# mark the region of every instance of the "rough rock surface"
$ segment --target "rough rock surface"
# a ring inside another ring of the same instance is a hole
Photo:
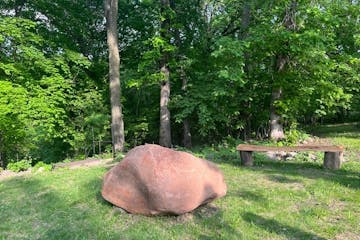
[[[117,206],[122,208],[131,213],[135,213],[148,215],[171,214],[181,214],[192,211],[199,206],[225,195],[227,190],[223,175],[216,165],[208,161],[196,157],[188,153],[174,150],[151,144],[148,144],[136,147],[129,152],[122,161],[111,169],[105,176],[102,189],[102,196],[108,201]]]

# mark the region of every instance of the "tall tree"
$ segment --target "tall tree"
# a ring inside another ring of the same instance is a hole
[[[184,12],[191,15],[192,14],[196,16],[194,13],[194,9],[198,6],[189,6],[185,11],[185,7],[181,5],[181,1],[177,2],[180,4],[175,4],[175,1],[171,1],[170,5],[175,14],[175,19],[173,19],[174,25],[177,25],[174,29],[176,52],[176,57],[177,69],[178,77],[181,83],[181,93],[185,98],[187,94],[188,78],[185,70],[188,52],[192,42],[187,42],[193,38],[194,32],[189,33],[186,31],[186,27],[191,24],[188,23],[194,23],[189,16],[184,16]],[[184,147],[188,148],[192,148],[192,138],[191,133],[190,122],[189,117],[185,117],[182,121],[182,143]],[[185,39],[190,39],[188,40],[182,40],[181,35],[183,35]]]
[[[277,111],[276,106],[276,101],[280,100],[282,95],[282,87],[275,82],[272,87],[273,87],[272,91],[270,109],[270,138],[277,141],[285,138],[282,122],[281,124],[281,117]],[[297,2],[292,0],[289,7],[285,11],[285,15],[283,21],[283,25],[287,31],[294,31],[296,28],[296,23],[295,18]],[[280,76],[285,70],[286,66],[289,62],[290,58],[289,53],[280,53],[276,58],[276,70]]]
[[[168,107],[170,98],[170,79],[169,58],[169,54],[166,49],[162,48],[161,51],[160,67],[160,71],[162,75],[162,79],[160,83],[160,122],[159,145],[167,147],[171,147],[171,132],[170,111]],[[170,11],[171,9],[169,0],[161,0],[161,25],[160,34],[163,40],[168,43],[169,39],[170,23]]]
[[[124,126],[121,103],[120,102],[121,96],[120,73],[120,56],[118,46],[118,31],[117,27],[118,11],[118,0],[104,0],[105,15],[106,19],[107,37],[107,42],[109,50],[109,75],[110,89],[111,111],[111,127],[113,147],[114,153],[120,152],[124,150],[125,137],[124,136]]]

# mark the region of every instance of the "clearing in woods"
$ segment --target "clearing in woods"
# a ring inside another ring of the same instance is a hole
[[[228,193],[225,197],[182,216],[170,216],[150,217],[127,214],[103,200],[100,194],[103,175],[110,166],[101,165],[76,168],[58,168],[51,172],[24,175],[0,180],[0,239],[355,239],[360,239],[360,207],[360,141],[357,127],[351,126],[334,126],[318,129],[319,135],[335,144],[342,144],[346,147],[345,161],[340,169],[334,171],[323,169],[321,160],[313,161],[306,155],[299,154],[294,161],[274,161],[259,153],[255,154],[255,166],[245,168],[240,166],[240,159],[234,146],[207,147],[192,151],[195,155],[206,158],[217,163],[224,173],[228,187]]]

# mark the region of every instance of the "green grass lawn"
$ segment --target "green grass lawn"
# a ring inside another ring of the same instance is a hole
[[[241,167],[235,145],[228,148],[203,148],[193,153],[217,163],[224,173],[228,187],[228,192],[226,196],[196,210],[192,213],[181,216],[170,216],[148,217],[124,213],[102,199],[100,192],[103,174],[108,170],[104,167],[97,167],[73,169],[59,169],[52,172],[26,175],[0,181],[0,239],[204,239],[360,239],[360,161],[354,158],[345,162],[340,170],[333,171],[322,169],[322,162],[304,161],[300,158],[295,161],[272,161],[260,154],[255,154],[255,166],[248,168]]]
[[[359,121],[354,123],[337,124],[329,125],[319,126],[311,130],[314,134],[322,138],[328,139],[330,141],[336,144],[343,145],[345,146],[347,150],[354,150],[358,152],[360,152],[360,125]]]

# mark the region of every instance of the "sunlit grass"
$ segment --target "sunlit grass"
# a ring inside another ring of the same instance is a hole
[[[346,149],[354,151],[359,151],[360,153],[360,123],[347,123],[343,124],[339,124],[331,125],[319,126],[313,129],[313,133],[318,136],[329,139],[331,141],[336,144],[345,146]]]
[[[248,168],[241,167],[239,158],[234,146],[225,145],[196,149],[193,153],[217,163],[224,173],[228,188],[228,193],[224,198],[217,200],[210,205],[202,207],[192,213],[177,217],[171,216],[148,217],[124,213],[102,199],[100,192],[103,174],[108,170],[104,167],[99,167],[72,169],[59,169],[49,173],[35,174],[0,181],[0,239],[336,239],[359,239],[360,231],[358,227],[360,223],[360,162],[355,161],[355,155],[346,161],[340,170],[332,171],[323,169],[322,162],[315,162],[302,158],[292,161],[271,161],[261,154],[255,154],[255,166]]]

